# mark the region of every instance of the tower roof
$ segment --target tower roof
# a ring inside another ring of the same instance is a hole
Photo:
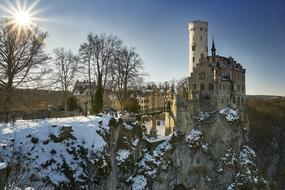
[[[213,37],[211,52],[212,50],[212,56],[215,56],[216,54],[216,50],[214,42],[214,38]]]

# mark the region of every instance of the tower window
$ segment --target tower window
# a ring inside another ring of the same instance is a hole
[[[195,45],[192,45],[192,51],[195,51]]]
[[[201,26],[200,30],[202,31],[203,30]]]
[[[193,56],[192,61],[195,62],[195,57],[194,58]]]

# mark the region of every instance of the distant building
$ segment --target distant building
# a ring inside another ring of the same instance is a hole
[[[74,87],[73,94],[76,98],[80,106],[83,111],[83,113],[87,114],[91,113],[92,107],[92,102],[91,95],[93,95],[95,94],[96,86],[94,82],[90,82],[86,80],[82,81],[78,81],[76,82]],[[103,106],[103,111],[107,111],[114,110],[121,111],[121,106],[115,94],[112,90],[106,89],[105,90],[103,98],[104,105]]]
[[[145,90],[139,99],[139,104],[140,110],[144,111],[147,110],[162,107],[164,104],[165,95],[163,93],[156,85],[151,85],[153,86],[147,87],[149,88]]]
[[[80,81],[77,80],[74,87],[73,94],[76,98],[78,102],[78,103],[83,111],[83,113],[87,114],[91,112],[92,106],[91,93],[93,94],[95,91],[96,87],[94,82],[86,81],[88,80]]]

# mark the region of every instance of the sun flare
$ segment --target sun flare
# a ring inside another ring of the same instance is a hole
[[[41,20],[35,15],[41,11],[39,10],[35,10],[35,8],[39,1],[37,0],[32,3],[33,4],[28,5],[27,2],[29,1],[21,0],[14,0],[15,4],[13,4],[9,1],[5,1],[7,2],[7,6],[4,6],[0,4],[0,9],[5,10],[3,11],[9,14],[4,17],[8,19],[9,19],[9,24],[13,25],[13,27],[21,30],[25,30],[29,29],[32,30],[34,25],[36,25],[38,20]]]

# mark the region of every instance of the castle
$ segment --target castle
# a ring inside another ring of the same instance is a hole
[[[187,97],[182,97],[178,94],[172,103],[172,111],[175,116],[174,120],[170,116],[170,114],[166,114],[166,131],[172,132],[172,125],[179,126],[193,126],[193,119],[200,113],[216,111],[228,105],[236,107],[240,110],[244,110],[245,100],[245,74],[246,70],[231,57],[224,57],[216,54],[216,50],[214,41],[213,39],[211,50],[211,56],[208,55],[208,25],[207,21],[197,20],[189,23],[189,75],[188,79],[190,84],[189,89],[189,93]],[[185,132],[186,129],[178,129]]]

